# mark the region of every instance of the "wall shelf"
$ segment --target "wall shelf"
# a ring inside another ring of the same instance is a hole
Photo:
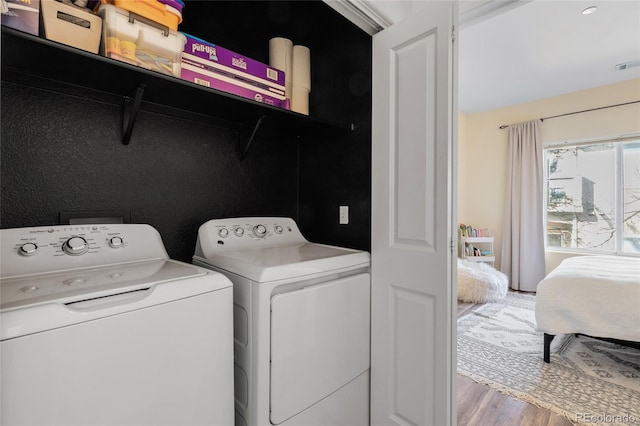
[[[495,261],[494,250],[494,237],[490,236],[491,237],[460,237],[459,244],[459,258],[475,262],[484,262],[493,266]],[[474,247],[480,250],[483,250],[491,254],[475,255],[466,252],[466,247],[468,246]]]
[[[321,132],[345,133],[353,130],[352,123],[336,123],[318,119],[261,103],[183,80],[94,54],[3,26],[2,31],[2,80],[29,85],[36,80],[54,90],[65,91],[90,91],[120,97],[126,110],[123,114],[123,144],[128,144],[135,123],[136,103],[143,111],[149,106],[161,106],[171,110],[211,117],[214,122],[223,122],[239,130],[238,155],[243,159],[259,132],[280,132],[300,137]],[[142,86],[145,98],[139,93]],[[262,125],[267,120],[270,126]]]

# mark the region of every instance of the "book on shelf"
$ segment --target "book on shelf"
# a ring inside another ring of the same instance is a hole
[[[481,256],[493,256],[492,252],[488,250],[483,250],[477,247],[476,247],[469,243],[465,243],[465,248],[464,246],[465,254],[468,257]]]
[[[476,228],[470,225],[460,224],[459,227],[459,231],[460,237],[472,238],[475,237],[491,237],[491,232],[489,228]]]

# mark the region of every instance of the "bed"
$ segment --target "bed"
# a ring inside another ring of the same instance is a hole
[[[555,335],[563,334],[582,334],[598,338],[612,339],[626,343],[640,342],[640,258],[601,255],[570,257],[564,260],[539,283],[536,296],[535,311],[537,330],[544,333],[544,361],[548,363],[550,359],[550,345]]]

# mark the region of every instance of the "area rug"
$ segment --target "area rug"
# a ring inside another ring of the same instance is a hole
[[[577,424],[598,424],[619,425],[640,424],[640,350],[583,336],[565,335],[556,337],[551,346],[551,363],[543,362],[543,334],[535,331],[535,296],[510,292],[502,302],[484,304],[458,320],[458,339],[457,343],[458,373],[491,387],[502,393],[550,410]]]

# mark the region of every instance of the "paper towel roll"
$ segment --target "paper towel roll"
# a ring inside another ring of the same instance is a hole
[[[310,64],[310,51],[307,47],[299,45],[294,45],[293,48],[293,87],[303,87],[310,91],[311,91]]]
[[[296,87],[294,86],[292,90],[291,109],[292,111],[307,115],[309,115],[309,90],[303,87]]]
[[[290,99],[292,95],[293,61],[292,63],[293,48],[293,44],[291,40],[281,37],[276,37],[269,40],[269,65],[285,72],[285,96]]]

